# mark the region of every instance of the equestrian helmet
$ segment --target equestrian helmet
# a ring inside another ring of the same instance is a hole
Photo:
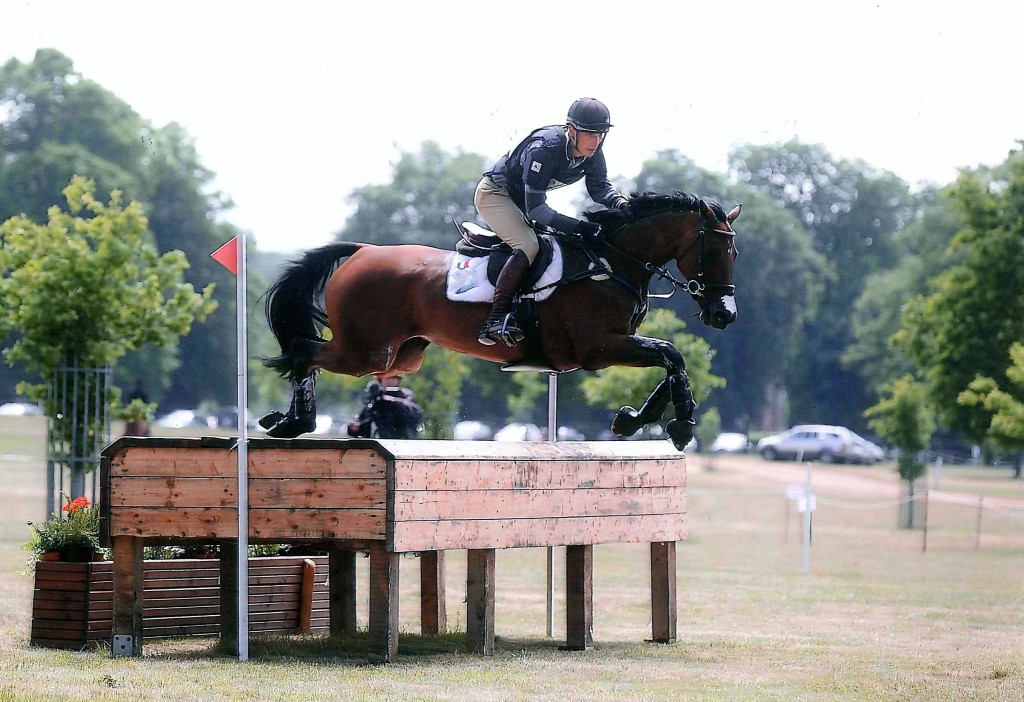
[[[610,113],[607,107],[600,101],[594,98],[584,97],[575,101],[568,110],[567,119],[567,124],[581,131],[603,133],[608,131],[613,126],[610,121]]]

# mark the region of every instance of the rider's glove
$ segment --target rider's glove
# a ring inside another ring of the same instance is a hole
[[[629,202],[624,200],[618,204],[617,209],[627,217],[627,218],[632,219],[632,211]]]
[[[575,233],[581,237],[585,243],[594,246],[601,244],[603,241],[601,225],[595,222],[581,221],[575,226]]]

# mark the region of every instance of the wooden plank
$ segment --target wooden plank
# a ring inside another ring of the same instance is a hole
[[[113,483],[115,478],[128,475],[139,476],[187,477],[218,477],[229,478],[238,474],[237,453],[226,448],[191,448],[168,446],[131,446],[123,448],[112,457],[110,462],[111,490],[113,496]]]
[[[370,551],[369,620],[369,658],[371,662],[391,663],[397,661],[399,608],[399,554],[385,550],[384,542],[376,541],[371,544]]]
[[[250,508],[344,509],[359,508],[383,509],[385,504],[386,480],[382,478],[288,478],[252,479],[249,486]]]
[[[593,546],[587,545],[566,546],[566,650],[590,650],[593,646]]]
[[[232,478],[225,477],[149,476],[134,476],[127,477],[111,477],[111,505],[116,508],[137,507],[180,507],[187,508],[210,507],[232,507],[237,509],[237,476]]]
[[[359,539],[378,540],[384,538],[385,522],[385,509],[330,509],[322,510],[300,509],[251,509],[249,519],[251,537],[270,539],[278,538],[295,539]]]
[[[588,488],[512,490],[422,491],[396,491],[394,497],[394,521],[409,521],[467,519],[490,519],[601,516],[631,516],[653,514],[678,514],[686,511],[686,493],[684,488],[672,487],[650,488]]]
[[[399,491],[409,490],[558,489],[582,487],[604,488],[686,486],[685,459],[635,459],[570,461],[559,457],[548,459],[520,459],[505,457],[494,460],[460,459],[429,461],[395,460],[394,490]]]
[[[184,538],[201,538],[212,539],[237,537],[237,509],[219,508],[172,509],[147,507],[135,508],[120,508],[112,506],[110,510],[110,532],[113,539],[119,536]]]
[[[573,545],[608,543],[640,543],[656,541],[676,541],[686,538],[686,513],[636,516],[485,520],[455,520],[432,522],[396,522],[393,526],[393,534],[389,549],[398,552],[484,548],[502,548]]]
[[[677,610],[676,575],[677,571],[676,554],[676,545],[674,541],[651,543],[651,587],[652,609],[652,640],[661,643],[672,643],[676,641],[677,627]]]
[[[486,656],[492,656],[494,651],[495,625],[495,549],[472,549],[467,551],[467,587],[466,591],[467,613],[466,638],[467,652],[480,654]]]
[[[286,449],[249,449],[249,478],[385,478],[387,461],[376,451],[371,449],[349,449],[345,448],[329,449],[306,448],[298,450]]]
[[[313,595],[314,583],[316,572],[316,563],[311,560],[305,560],[303,567],[301,593],[298,605],[299,621],[299,629],[303,632],[308,634],[311,630],[311,622],[313,603]]]
[[[429,551],[420,554],[420,580],[421,584],[420,607],[421,633],[425,635],[435,636],[447,631],[446,610],[445,563],[445,555],[443,551]]]

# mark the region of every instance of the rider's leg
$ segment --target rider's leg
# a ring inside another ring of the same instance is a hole
[[[513,255],[507,260],[496,282],[492,310],[478,337],[479,343],[492,346],[498,339],[512,346],[523,338],[523,334],[510,314],[513,300],[522,278],[539,251],[539,244],[533,230],[526,224],[523,214],[504,190],[497,186],[489,177],[485,177],[477,187],[474,202],[481,216],[497,235],[514,249]]]

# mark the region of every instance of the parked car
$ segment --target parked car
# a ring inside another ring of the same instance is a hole
[[[757,443],[757,450],[765,460],[815,460],[825,463],[873,463],[881,460],[884,455],[881,448],[844,427],[825,425],[797,425],[782,433],[764,437]]]
[[[176,428],[197,427],[212,428],[216,427],[216,418],[206,413],[196,409],[179,409],[157,418],[154,424],[159,427]]]
[[[453,434],[455,440],[488,440],[492,438],[493,432],[490,426],[481,422],[473,420],[459,421],[455,426]]]
[[[0,416],[37,416],[42,415],[42,411],[40,407],[33,404],[21,402],[0,403]]]
[[[522,442],[526,441],[535,442],[542,441],[544,437],[543,433],[539,427],[535,424],[529,423],[516,423],[507,424],[495,433],[493,439],[499,442]]]
[[[749,450],[751,445],[749,439],[745,434],[733,432],[723,432],[718,435],[711,445],[710,449],[712,453],[745,453]]]

